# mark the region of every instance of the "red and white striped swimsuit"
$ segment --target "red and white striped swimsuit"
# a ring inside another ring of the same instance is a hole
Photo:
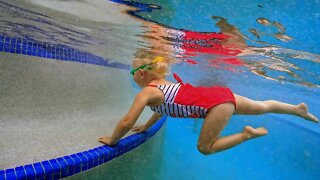
[[[204,118],[208,115],[208,110],[212,107],[220,104],[230,102],[236,105],[234,96],[230,89],[225,87],[218,86],[208,87],[195,87],[189,84],[184,84],[180,78],[174,73],[174,77],[178,82],[178,83],[167,85],[148,85],[150,86],[159,88],[164,94],[164,102],[159,106],[150,106],[151,110],[158,113],[168,116],[174,117],[195,118]]]

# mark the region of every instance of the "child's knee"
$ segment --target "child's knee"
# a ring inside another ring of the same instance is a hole
[[[204,145],[200,143],[198,143],[197,146],[198,151],[202,154],[204,155],[208,155],[214,153],[214,150],[211,149],[210,146]]]

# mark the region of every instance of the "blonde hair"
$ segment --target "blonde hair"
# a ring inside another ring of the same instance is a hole
[[[133,60],[133,64],[135,64],[138,66],[140,66],[150,64],[147,66],[152,68],[151,69],[150,71],[154,73],[154,74],[157,78],[161,78],[166,76],[170,74],[170,63],[172,62],[172,58],[166,54],[161,52],[147,49],[143,48],[139,48],[135,54],[135,59]]]

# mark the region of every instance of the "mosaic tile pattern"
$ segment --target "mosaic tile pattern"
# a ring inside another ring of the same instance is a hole
[[[143,133],[134,134],[120,140],[117,145],[112,147],[105,145],[96,148],[81,152],[53,159],[17,167],[3,170],[0,170],[0,180],[23,179],[59,179],[79,173],[104,163],[109,161],[125,153],[134,149],[143,143],[151,137],[161,128],[167,118],[164,116],[155,124],[147,131]]]
[[[24,38],[17,38],[4,36],[0,36],[0,52],[20,54],[31,56],[34,56],[59,60],[76,62],[83,63],[92,64],[101,66],[105,66],[114,68],[123,69],[127,70],[130,69],[130,65],[124,64],[117,62],[112,62],[108,59],[94,55],[90,53],[85,52],[63,45],[56,45],[48,43],[39,42],[32,39]]]

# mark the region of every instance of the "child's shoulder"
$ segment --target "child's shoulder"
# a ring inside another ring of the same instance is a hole
[[[162,91],[158,88],[153,87],[149,86],[145,87],[144,87],[137,96],[138,98],[141,97],[144,99],[146,99],[147,103],[148,106],[152,105],[153,107],[156,103],[158,106],[159,102],[160,104],[162,103],[164,99],[164,95]]]

